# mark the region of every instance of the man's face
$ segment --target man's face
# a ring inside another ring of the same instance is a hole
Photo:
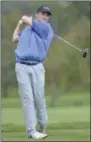
[[[36,14],[36,19],[41,20],[43,20],[48,21],[49,19],[49,14],[46,12],[39,12],[37,13]]]

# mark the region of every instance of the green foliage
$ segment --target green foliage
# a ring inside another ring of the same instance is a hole
[[[80,53],[74,49],[73,49],[61,41],[54,39],[52,43],[47,57],[44,63],[46,70],[46,87],[47,89],[49,84],[53,86],[63,87],[64,90],[69,91],[75,87],[80,86],[80,85],[86,89],[88,90],[89,88],[89,76],[90,78],[89,71],[89,64],[88,59],[89,58],[85,59],[82,58]],[[78,44],[81,49],[85,48],[90,47],[90,25],[89,12],[90,14],[89,7],[89,2],[67,2],[69,6],[63,6],[60,1],[60,3],[55,1],[54,2],[48,1],[47,5],[51,7],[53,15],[51,19],[51,23],[54,29],[54,32],[57,33],[65,39],[78,46]],[[15,60],[14,49],[16,48],[17,44],[12,43],[12,35],[16,25],[19,19],[21,18],[22,14],[26,14],[29,15],[34,12],[37,7],[41,5],[46,3],[46,1],[38,2],[36,4],[36,1],[30,1],[32,2],[27,2],[26,5],[22,2],[15,2],[15,5],[12,1],[11,8],[8,1],[7,8],[5,9],[9,9],[9,12],[5,13],[4,14],[5,6],[5,2],[3,3],[2,1],[2,10],[4,6],[4,9],[2,13],[2,20],[1,24],[2,32],[2,37],[1,35],[2,41],[1,45],[2,51],[2,60],[1,64],[2,68],[2,72],[1,76],[2,80],[1,84],[2,86],[2,96],[7,96],[9,93],[10,88],[16,88],[16,80],[14,68],[15,64]],[[55,99],[56,90],[53,96]]]

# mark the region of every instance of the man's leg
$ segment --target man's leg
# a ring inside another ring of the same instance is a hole
[[[33,84],[33,88],[34,96],[35,104],[37,111],[37,116],[39,128],[39,131],[42,132],[45,130],[47,122],[47,113],[45,100],[44,95],[44,91],[45,77],[45,72],[44,68],[42,64],[38,64],[38,65],[33,67],[34,72],[32,78],[33,76],[32,80]]]
[[[31,84],[31,79],[29,78],[28,71],[29,68],[25,65],[17,63],[16,62],[16,67],[15,67],[17,79],[19,88],[19,92],[23,108],[25,121],[27,135],[29,136],[36,132],[36,128],[35,130],[36,124],[35,114],[34,103],[33,94]]]

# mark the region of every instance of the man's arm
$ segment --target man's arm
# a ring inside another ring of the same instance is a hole
[[[22,22],[24,21],[20,20],[17,25],[14,31],[12,39],[12,42],[14,42],[18,41],[19,37],[19,35],[18,35],[20,31],[20,26],[24,23]]]
[[[23,15],[21,19],[18,23],[17,26],[14,31],[12,39],[13,43],[14,42],[18,41],[19,37],[19,35],[18,35],[20,31],[20,27],[23,23],[24,24],[32,25],[32,17],[24,16]]]

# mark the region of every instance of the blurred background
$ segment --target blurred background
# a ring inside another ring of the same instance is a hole
[[[49,136],[46,140],[74,141],[79,140],[77,141],[90,140],[90,1],[63,1],[58,0],[54,1],[2,1],[1,4],[1,81],[2,117],[2,140],[27,140],[25,133],[24,125],[23,114],[21,107],[21,104],[18,93],[18,89],[15,72],[15,58],[14,51],[17,45],[16,43],[12,43],[12,35],[15,28],[22,15],[35,16],[36,9],[41,5],[45,5],[49,6],[52,10],[52,15],[50,22],[53,28],[55,33],[71,43],[76,46],[82,49],[89,48],[89,53],[87,58],[82,58],[81,53],[58,39],[54,38],[53,40],[46,59],[44,62],[46,73],[46,77],[45,94],[48,111],[49,120],[48,125],[48,132]]]

